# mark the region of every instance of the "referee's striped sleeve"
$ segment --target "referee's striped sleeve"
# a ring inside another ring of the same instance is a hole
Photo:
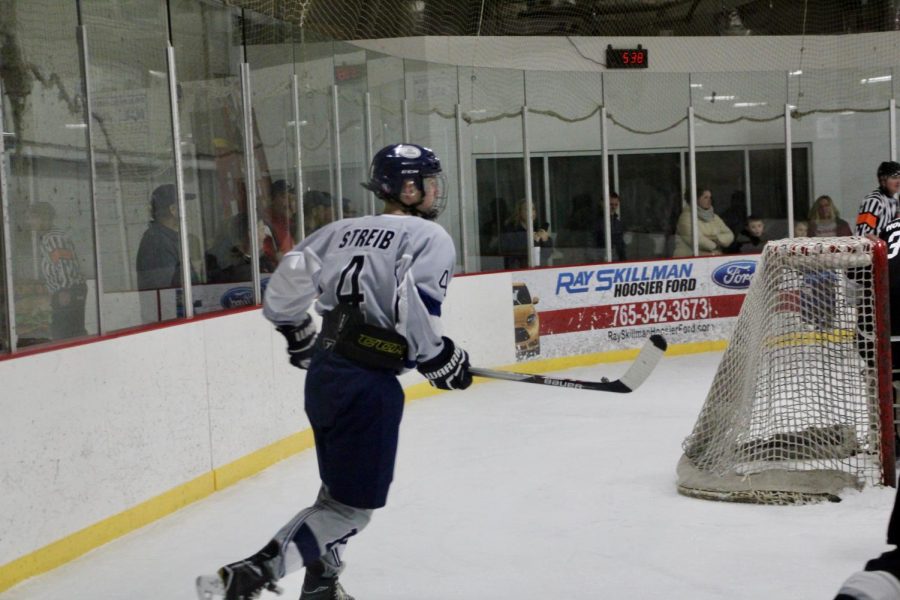
[[[880,229],[879,225],[883,219],[885,208],[883,200],[880,195],[871,192],[861,203],[856,222],[856,234],[862,236],[869,234],[877,234]]]

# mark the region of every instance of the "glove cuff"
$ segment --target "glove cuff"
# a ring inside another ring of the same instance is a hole
[[[456,349],[454,342],[449,338],[442,336],[444,344],[442,350],[434,357],[418,365],[417,370],[424,375],[426,373],[430,373],[441,368],[446,365],[452,356]]]
[[[298,325],[280,325],[275,328],[287,339],[289,349],[293,349],[299,346],[305,346],[311,336],[316,333],[315,325],[308,313],[304,320]]]

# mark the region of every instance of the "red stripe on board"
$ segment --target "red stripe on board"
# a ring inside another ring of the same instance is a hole
[[[726,295],[670,299],[556,310],[540,312],[540,335],[547,335],[601,329],[668,323],[682,321],[733,317],[737,316],[745,298],[745,294]]]

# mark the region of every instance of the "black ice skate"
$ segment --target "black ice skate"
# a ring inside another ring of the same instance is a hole
[[[328,577],[324,575],[324,564],[320,561],[317,562],[307,567],[306,570],[300,600],[354,600],[354,598],[346,592],[338,581],[338,576]]]
[[[282,591],[276,584],[277,580],[269,564],[269,559],[273,557],[267,550],[269,546],[250,558],[227,565],[218,570],[216,575],[198,577],[196,581],[197,592],[199,600],[213,600],[220,597],[226,600],[256,600],[264,589],[280,595]]]

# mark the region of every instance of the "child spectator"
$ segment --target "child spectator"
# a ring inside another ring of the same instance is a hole
[[[737,235],[733,246],[735,252],[743,254],[760,253],[765,245],[767,240],[764,238],[765,222],[761,217],[751,215],[747,218],[745,227]]]
[[[803,221],[797,221],[794,225],[793,237],[808,237],[808,226],[807,222]]]

